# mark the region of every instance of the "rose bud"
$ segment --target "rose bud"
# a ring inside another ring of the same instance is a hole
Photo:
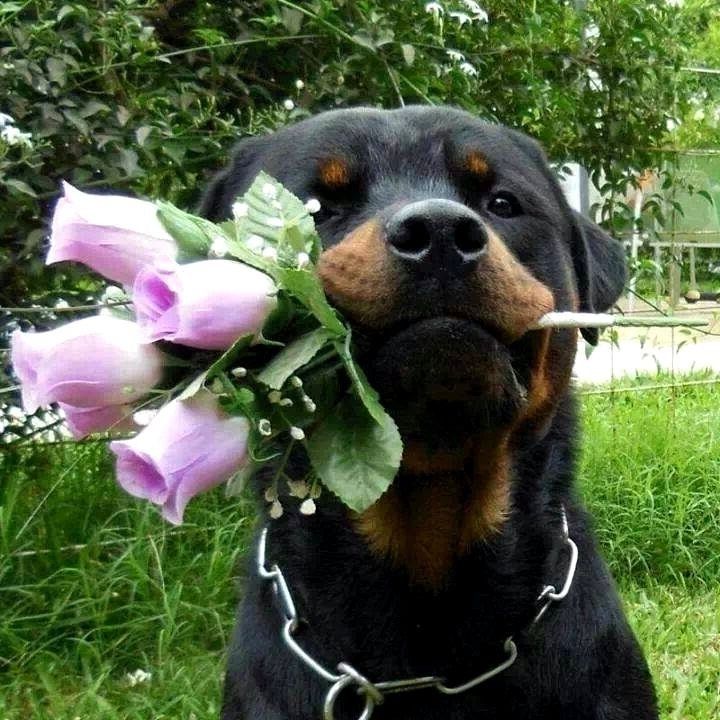
[[[132,418],[134,410],[128,405],[113,405],[102,407],[79,408],[63,403],[58,403],[65,416],[65,422],[71,433],[75,439],[80,439],[92,433],[111,430],[117,432],[127,431],[136,428]]]
[[[50,246],[46,262],[50,264],[67,260],[80,262],[92,268],[107,278],[130,286],[140,269],[147,264],[173,262],[177,253],[177,246],[157,217],[157,207],[151,202],[121,196],[88,194],[63,181],[64,196],[57,203],[52,221]]]
[[[110,316],[96,316],[75,321],[46,332],[23,332],[16,330],[11,337],[11,361],[20,380],[24,408],[30,414],[40,407],[56,401],[78,408],[95,408],[129,403],[143,396],[159,382],[162,374],[163,356],[157,348],[146,343],[141,330],[135,323]]]
[[[220,408],[216,398],[209,392],[203,391],[186,400],[175,399],[165,405],[144,429],[132,439],[112,442],[109,447],[117,457],[116,475],[120,486],[133,496],[147,499],[162,507],[162,514],[171,523],[180,525],[187,504],[192,497],[229,479],[246,462],[249,422],[243,417],[226,415]]]
[[[145,267],[137,276],[133,289],[133,297],[138,323],[145,331],[149,341],[166,340],[196,348],[214,350],[225,350],[244,334],[257,335],[277,303],[275,295],[277,288],[270,277],[251,267],[232,260],[214,259],[170,267]]]

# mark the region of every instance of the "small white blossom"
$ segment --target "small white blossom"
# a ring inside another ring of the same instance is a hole
[[[255,234],[252,234],[247,238],[246,243],[247,247],[252,250],[256,252],[260,252],[263,250],[265,243],[262,237]]]
[[[133,414],[133,418],[134,423],[138,425],[143,427],[148,425],[155,416],[159,410],[153,409],[145,409],[143,410],[139,410]]]
[[[264,418],[258,422],[258,430],[261,435],[266,436],[270,436],[272,433],[272,428],[271,424],[269,420]]]
[[[273,484],[266,488],[264,493],[264,497],[267,502],[271,503],[275,502],[278,498],[277,485]]]
[[[278,254],[276,249],[272,247],[265,247],[262,252],[262,256],[268,259],[273,260],[277,260]]]
[[[295,80],[295,85],[296,89],[301,90],[305,87],[305,83],[300,79]]]
[[[281,394],[278,390],[274,390],[268,393],[268,399],[271,404],[279,404],[282,398]]]
[[[428,2],[425,6],[425,12],[432,14],[436,18],[437,18],[444,13],[444,9],[442,5],[438,2]]]
[[[298,268],[304,268],[309,264],[310,260],[309,254],[305,252],[302,252],[297,255],[297,264]]]
[[[147,682],[152,679],[152,673],[150,673],[140,669],[138,669],[132,673],[126,674],[126,679],[129,685],[133,687],[139,684]]]
[[[584,27],[583,32],[585,39],[593,39],[599,37],[600,33],[600,30],[597,24],[592,23]]]
[[[462,0],[465,7],[474,15],[475,19],[484,22],[488,22],[488,15],[486,11],[474,0]]]
[[[288,480],[287,483],[291,496],[295,497],[301,500],[305,499],[308,495],[310,490],[306,482],[303,480],[298,481]]]
[[[290,377],[290,382],[292,386],[296,388],[300,388],[303,386],[303,382],[301,378],[297,376],[294,375]]]
[[[460,52],[456,50],[452,49],[447,49],[446,54],[450,59],[457,62],[461,62],[465,60],[465,56]]]
[[[457,11],[453,11],[449,13],[449,16],[456,20],[461,28],[467,23],[472,23],[471,17],[465,13]]]
[[[308,412],[313,413],[315,412],[317,408],[315,403],[309,396],[305,395],[302,400],[305,407]]]
[[[305,206],[306,210],[311,214],[315,214],[321,209],[321,205],[319,201],[315,198],[310,198],[306,201]]]
[[[478,71],[471,63],[467,62],[462,62],[459,66],[459,68],[465,75],[473,77],[478,75]]]
[[[285,223],[283,219],[276,217],[270,217],[266,219],[266,224],[271,227],[279,228],[283,227]]]
[[[249,208],[246,202],[237,202],[232,205],[232,212],[235,219],[239,219],[245,217],[247,217]]]
[[[243,367],[238,367],[231,370],[231,375],[236,378],[245,378],[247,375],[247,369]]]
[[[218,235],[213,238],[210,248],[209,253],[211,257],[221,258],[225,256],[228,252],[229,248],[227,241],[224,237]]]
[[[300,508],[300,512],[305,515],[311,515],[315,514],[316,510],[316,504],[312,498],[308,498],[301,504]]]
[[[592,68],[587,68],[586,73],[588,80],[588,85],[591,90],[597,91],[601,91],[603,88],[603,84],[600,76],[597,71]]]
[[[301,441],[301,440],[305,439],[305,435],[304,431],[300,428],[293,425],[290,429],[290,434],[293,439],[297,441]]]
[[[262,187],[261,192],[264,198],[269,200],[277,197],[277,188],[273,184],[268,182],[269,183],[264,183]]]
[[[289,98],[283,101],[283,106],[287,111],[291,111],[295,108],[295,104],[293,100]]]
[[[294,405],[293,401],[289,398],[283,398],[279,401],[279,405],[282,407],[290,407]]]
[[[0,136],[8,145],[12,146],[23,145],[30,148],[32,145],[31,141],[32,135],[28,133],[21,132],[17,127],[10,125],[5,125],[0,132]]]
[[[277,519],[282,516],[284,511],[282,505],[277,499],[272,503],[269,515],[273,519]]]
[[[9,115],[5,113],[0,113],[0,129],[7,125],[11,125],[15,122],[13,118]]]

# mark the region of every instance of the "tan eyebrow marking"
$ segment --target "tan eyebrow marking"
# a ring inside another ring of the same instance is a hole
[[[490,167],[484,155],[480,152],[476,150],[470,150],[465,157],[465,168],[471,173],[480,177],[486,177],[490,172]]]
[[[344,159],[337,157],[330,157],[320,163],[319,173],[322,183],[331,188],[339,188],[350,183],[350,172],[348,164]]]

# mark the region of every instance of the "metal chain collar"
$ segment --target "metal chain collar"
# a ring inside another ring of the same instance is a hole
[[[512,635],[506,639],[503,646],[506,657],[501,663],[462,685],[447,686],[443,677],[430,676],[378,682],[372,682],[347,663],[342,662],[337,665],[337,674],[328,670],[300,646],[294,636],[299,626],[299,620],[295,604],[281,569],[274,563],[269,571],[266,564],[267,527],[262,530],[258,546],[257,569],[260,577],[271,582],[273,590],[278,599],[284,621],[282,635],[285,644],[308,668],[331,684],[326,694],[323,709],[323,720],[334,720],[334,708],[336,700],[345,688],[354,685],[358,693],[364,695],[365,706],[357,720],[370,720],[376,705],[383,703],[384,695],[428,688],[432,688],[445,695],[457,695],[476,687],[506,670],[515,662],[518,652]],[[578,547],[570,537],[565,509],[562,506],[562,529],[564,545],[571,553],[563,587],[558,593],[554,585],[546,585],[535,601],[542,604],[527,629],[534,627],[544,615],[552,603],[562,601],[571,589],[578,561]]]

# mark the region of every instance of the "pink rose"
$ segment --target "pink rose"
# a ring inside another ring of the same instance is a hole
[[[55,402],[61,402],[76,408],[96,408],[129,403],[142,397],[161,380],[163,357],[157,348],[146,343],[141,330],[135,323],[110,316],[96,316],[75,321],[46,332],[14,332],[11,337],[11,361],[21,382],[23,404],[26,411],[32,413],[39,407]]]
[[[249,423],[245,418],[225,415],[214,396],[205,390],[191,398],[186,400],[175,399],[162,408],[145,429],[132,439],[112,442],[110,448],[117,457],[117,479],[122,488],[134,496],[147,499],[162,507],[163,516],[172,524],[180,524],[187,504],[191,498],[227,480],[246,463]]]
[[[64,196],[57,203],[52,222],[50,247],[47,258],[48,264],[69,260],[80,262],[92,268],[107,278],[128,285],[132,284],[139,270],[148,264],[173,262],[178,251],[175,242],[159,221],[154,203],[121,196],[86,194],[63,181]]]
[[[244,334],[257,335],[277,303],[275,295],[277,289],[272,279],[260,271],[236,261],[214,259],[169,267],[145,267],[137,276],[133,289],[133,301],[136,309],[138,324],[146,331],[149,342],[162,339],[196,348],[216,350],[225,350]]]
[[[133,409],[128,405],[113,405],[102,407],[79,408],[63,403],[58,403],[65,416],[65,422],[74,438],[80,439],[92,433],[110,430],[120,432],[134,429],[135,425],[132,419]]]

